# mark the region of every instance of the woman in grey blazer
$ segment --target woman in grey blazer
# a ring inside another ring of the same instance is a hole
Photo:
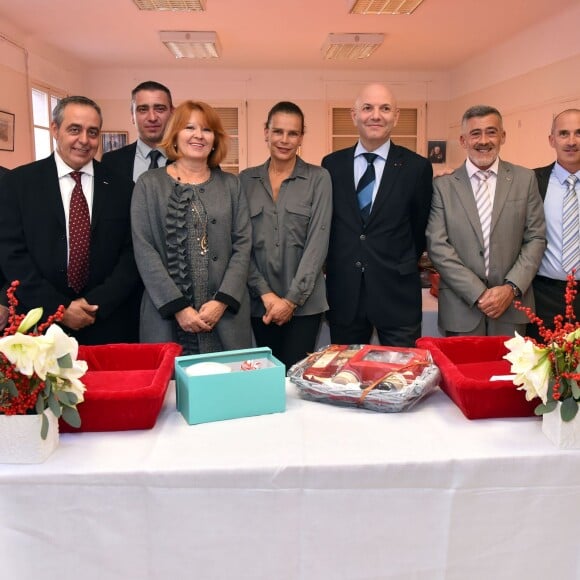
[[[247,169],[240,174],[240,179],[248,200],[252,222],[253,242],[249,281],[251,300],[252,325],[257,345],[270,347],[274,355],[288,367],[304,357],[314,349],[322,313],[328,309],[324,276],[322,270],[327,251],[332,210],[331,178],[325,169],[304,162],[298,155],[304,132],[304,116],[299,107],[292,102],[280,102],[270,110],[265,128],[265,139],[271,156],[263,165]]]
[[[173,163],[165,167],[147,171],[137,180],[132,199],[132,226],[135,257],[145,288],[141,309],[140,338],[142,342],[178,342],[183,346],[185,355],[251,347],[251,334],[247,280],[251,246],[251,228],[246,200],[236,176],[222,171],[218,166],[227,154],[227,138],[217,112],[203,102],[186,101],[177,107],[167,127],[162,146]]]

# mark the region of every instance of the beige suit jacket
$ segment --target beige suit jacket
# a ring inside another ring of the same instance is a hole
[[[483,253],[483,237],[477,207],[465,164],[452,173],[435,179],[432,206],[426,233],[429,256],[441,276],[439,295],[439,326],[445,331],[468,332],[474,329],[484,315],[477,307],[476,302],[486,288],[502,285],[508,280],[516,284],[523,294],[521,300],[524,305],[533,308],[534,304],[531,282],[539,266],[546,245],[544,212],[535,175],[531,170],[500,160],[492,216],[490,236],[490,274],[486,277]],[[527,322],[525,314],[515,309],[512,304],[499,320],[515,324]]]

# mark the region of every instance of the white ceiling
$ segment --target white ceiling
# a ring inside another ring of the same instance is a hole
[[[6,23],[22,33],[27,46],[46,43],[74,56],[88,66],[103,68],[158,67],[249,68],[345,69],[428,70],[449,70],[526,29],[574,5],[578,0],[427,0],[410,16],[363,16],[348,14],[346,0],[208,0],[206,13],[160,12],[139,11],[132,0],[0,0],[0,33],[6,33],[1,23]],[[218,60],[198,61],[176,60],[157,38],[160,30],[216,30],[223,49],[223,57]],[[369,59],[354,62],[322,60],[319,50],[329,32],[342,33],[381,32],[385,34],[385,42]]]

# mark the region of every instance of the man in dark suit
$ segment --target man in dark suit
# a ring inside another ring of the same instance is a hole
[[[545,248],[545,223],[536,180],[531,170],[501,160],[498,155],[506,137],[499,110],[488,106],[473,106],[465,112],[462,120],[460,141],[467,154],[467,161],[452,173],[435,179],[432,207],[427,230],[429,256],[441,277],[439,287],[439,326],[448,336],[465,335],[513,335],[515,330],[524,335],[527,319],[524,313],[514,308],[513,302],[516,297],[526,306],[534,307],[531,282],[537,270]]]
[[[388,87],[371,83],[360,92],[351,113],[360,138],[357,145],[326,156],[321,164],[330,172],[333,188],[333,215],[326,269],[331,341],[338,344],[369,343],[375,327],[381,345],[413,346],[421,331],[422,303],[418,261],[425,247],[425,231],[432,195],[432,166],[426,159],[390,141],[390,137],[399,117],[396,99]],[[365,190],[369,198],[364,199]],[[357,194],[357,187],[363,191]]]
[[[137,341],[138,322],[129,307],[132,294],[139,281],[131,244],[130,213],[132,183],[93,160],[98,148],[102,118],[100,108],[90,99],[75,96],[62,99],[54,109],[51,133],[56,142],[56,152],[48,158],[16,168],[3,177],[0,187],[0,266],[6,279],[21,281],[17,292],[22,312],[42,305],[45,316],[52,314],[60,304],[66,306],[62,325],[83,344]],[[82,257],[85,266],[75,272],[74,284],[69,257],[78,255],[78,248],[70,242],[72,232],[81,247],[89,246]],[[69,218],[79,211],[70,201],[74,198],[83,208],[83,232]]]
[[[549,141],[556,152],[556,162],[544,167],[535,169],[540,194],[544,202],[544,210],[546,221],[547,246],[537,274],[533,281],[533,287],[536,303],[535,312],[544,322],[546,326],[552,328],[554,315],[565,314],[564,292],[569,271],[563,263],[563,233],[562,229],[564,198],[569,187],[568,182],[571,176],[576,176],[575,191],[576,201],[580,195],[580,109],[568,109],[554,116]],[[539,338],[536,325],[528,325],[528,335]],[[576,315],[580,317],[580,295],[577,295],[574,304]],[[575,278],[580,281],[580,263],[576,262]],[[577,235],[575,244],[580,245]]]
[[[172,98],[169,89],[160,83],[153,81],[145,81],[134,88],[132,92],[131,107],[132,121],[137,128],[139,137],[135,142],[116,150],[105,153],[102,158],[102,163],[114,169],[135,182],[142,173],[150,168],[165,166],[167,159],[165,152],[159,147],[168,121],[173,110]]]
[[[8,316],[8,312],[7,301],[5,293],[7,282],[0,269],[0,331],[2,331],[7,324]],[[9,171],[6,167],[0,166],[0,181],[5,174]]]

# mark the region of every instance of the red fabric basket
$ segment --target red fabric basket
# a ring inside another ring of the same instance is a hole
[[[526,401],[524,392],[518,390],[511,380],[489,381],[492,375],[510,375],[510,363],[502,358],[508,351],[504,344],[510,337],[454,337],[444,338],[422,337],[417,342],[417,347],[430,351],[434,361],[441,371],[441,388],[454,402],[469,419],[513,417],[532,416],[540,400]]]
[[[161,344],[114,344],[95,346],[80,346],[77,359],[87,361],[88,371],[81,379],[86,386],[85,399],[77,408],[81,417],[81,427],[76,430],[60,420],[60,432],[101,431],[113,431],[143,429],[149,429],[154,426],[162,406],[168,385],[173,375],[175,357],[181,354],[181,347],[173,343]]]

